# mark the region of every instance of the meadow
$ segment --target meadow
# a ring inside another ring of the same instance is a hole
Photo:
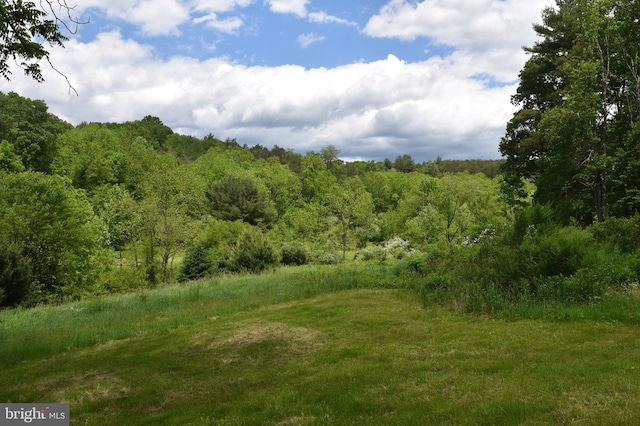
[[[393,264],[352,264],[287,268],[260,275],[226,276],[180,285],[53,306],[0,311],[0,399],[4,402],[69,402],[72,425],[218,425],[525,424],[640,424],[640,373],[640,329],[633,315],[623,318],[606,316],[625,299],[630,313],[640,305],[635,294],[613,295],[598,305],[551,307],[506,315],[469,314],[449,304],[424,304],[414,288],[416,278]]]

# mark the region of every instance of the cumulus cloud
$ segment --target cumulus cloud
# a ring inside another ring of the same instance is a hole
[[[307,5],[309,2],[309,0],[267,0],[271,10],[276,13],[289,13],[294,14],[300,17],[306,17],[307,13]]]
[[[512,81],[514,73],[522,66],[525,57],[520,46],[533,44],[535,35],[531,28],[533,22],[540,21],[540,13],[542,9],[553,4],[551,0],[529,0],[525,8],[520,0],[425,0],[418,2],[403,0],[391,0],[370,18],[363,31],[367,36],[381,38],[395,38],[403,40],[414,40],[419,37],[430,38],[436,44],[454,47],[458,55],[465,55],[468,66],[480,69],[501,80]]]
[[[52,59],[59,69],[64,70],[81,96],[67,95],[63,80],[50,70],[46,70],[47,85],[35,86],[27,79],[18,76],[11,84],[14,90],[33,98],[42,98],[45,91],[50,111],[76,124],[82,121],[121,122],[155,114],[176,131],[201,136],[210,132],[222,137],[233,137],[246,144],[278,145],[299,150],[319,149],[329,143],[341,148],[343,156],[350,158],[381,159],[412,152],[416,160],[425,160],[440,155],[446,158],[496,157],[498,140],[511,113],[509,97],[514,87],[489,88],[480,81],[467,78],[467,73],[455,60],[434,58],[418,63],[408,64],[391,55],[384,60],[329,68],[306,69],[300,66],[248,67],[216,58],[204,61],[178,56],[164,62],[155,57],[150,47],[125,39],[117,32],[103,33],[92,43],[69,42],[66,49],[53,51]],[[0,90],[8,91],[8,83],[0,83]]]
[[[66,80],[43,64],[47,84],[39,85],[15,72],[11,83],[0,81],[0,92],[14,91],[35,99],[45,99],[51,112],[75,124],[84,121],[121,122],[154,115],[178,132],[200,136],[212,133],[222,138],[232,137],[244,144],[278,145],[304,152],[331,144],[339,148],[343,158],[382,159],[409,153],[418,161],[436,158],[496,158],[498,142],[513,111],[510,99],[515,90],[517,74],[526,59],[519,47],[534,42],[531,22],[539,21],[539,11],[551,0],[428,0],[420,1],[391,0],[368,21],[365,31],[368,36],[409,40],[421,37],[430,38],[432,43],[452,46],[451,53],[408,64],[391,54],[383,60],[348,64],[336,67],[307,69],[301,66],[246,66],[223,58],[199,59],[181,56],[163,60],[151,46],[123,36],[119,31],[100,33],[91,43],[72,38],[63,49],[53,49],[50,59],[69,79],[80,96],[67,92]],[[243,23],[227,13],[250,4],[252,0],[215,0],[186,2],[166,1],[167,8],[177,7],[173,20],[164,24],[176,32],[180,24],[190,19],[225,32],[235,32]],[[313,22],[348,24],[321,12],[308,12],[308,0],[258,0],[279,13],[292,13]],[[147,3],[137,0],[86,0],[85,6],[101,4],[113,15],[126,9],[143,11]],[[306,33],[297,39],[303,47],[323,38],[320,34]],[[141,21],[138,25],[147,32],[160,31]],[[144,13],[129,15],[128,19],[143,19]],[[168,11],[156,11],[170,20]],[[489,84],[496,80],[504,84]]]
[[[188,1],[180,0],[84,0],[76,8],[80,14],[90,14],[92,8],[104,11],[109,17],[118,19],[139,26],[144,33],[149,36],[179,34],[179,26],[193,19],[195,23],[206,22],[208,26],[224,32],[231,32],[242,26],[243,22],[239,17],[231,17],[220,19],[218,13],[229,12],[249,6],[255,0],[192,0]],[[192,18],[195,14],[201,16]]]

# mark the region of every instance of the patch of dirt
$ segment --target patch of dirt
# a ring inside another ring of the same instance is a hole
[[[216,332],[210,331],[198,334],[192,341],[192,345],[202,350],[211,351],[219,353],[219,359],[224,365],[239,361],[242,357],[239,352],[250,346],[270,342],[274,344],[274,349],[278,351],[280,358],[287,355],[302,355],[314,352],[324,346],[324,337],[320,332],[303,327],[299,327],[280,322],[247,320],[235,324],[235,328]]]
[[[115,399],[132,391],[124,381],[107,372],[90,372],[82,375],[77,375],[67,379],[67,382],[64,387],[57,390],[52,394],[54,400],[68,402],[72,404],[80,404],[86,401],[93,401]]]

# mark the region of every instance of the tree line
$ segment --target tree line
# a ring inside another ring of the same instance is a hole
[[[441,244],[448,245],[460,244],[470,235],[502,220],[495,161],[462,161],[438,160],[416,165],[409,156],[399,156],[397,160],[342,162],[337,148],[329,144],[318,152],[297,153],[280,147],[242,146],[234,139],[219,140],[213,134],[200,138],[176,134],[156,116],[126,123],[83,123],[74,127],[48,112],[46,103],[12,94],[0,94],[0,229],[0,279],[3,305],[31,304],[139,288],[221,272],[254,271],[279,264],[334,263],[353,258],[355,251],[366,257],[393,238],[400,238],[406,250]],[[465,170],[475,173],[450,173]]]

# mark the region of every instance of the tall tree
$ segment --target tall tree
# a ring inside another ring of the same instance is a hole
[[[621,115],[628,115],[623,101],[635,85],[628,76],[633,67],[620,67],[621,58],[629,58],[624,53],[626,43],[621,42],[626,36],[621,21],[630,26],[629,17],[623,17],[621,10],[632,3],[627,1],[599,0],[556,0],[557,8],[547,7],[542,14],[543,24],[534,25],[534,29],[542,39],[532,47],[526,49],[531,55],[520,74],[521,82],[512,100],[519,108],[507,126],[507,131],[499,147],[506,160],[503,166],[506,182],[513,186],[507,193],[519,194],[513,187],[521,184],[520,178],[533,179],[537,186],[535,200],[553,205],[561,221],[566,222],[573,218],[587,224],[596,219],[602,222],[607,216],[610,202],[608,182],[616,169],[611,153],[617,151],[611,142],[620,143],[629,129]],[[615,133],[619,134],[616,141],[610,137]]]

